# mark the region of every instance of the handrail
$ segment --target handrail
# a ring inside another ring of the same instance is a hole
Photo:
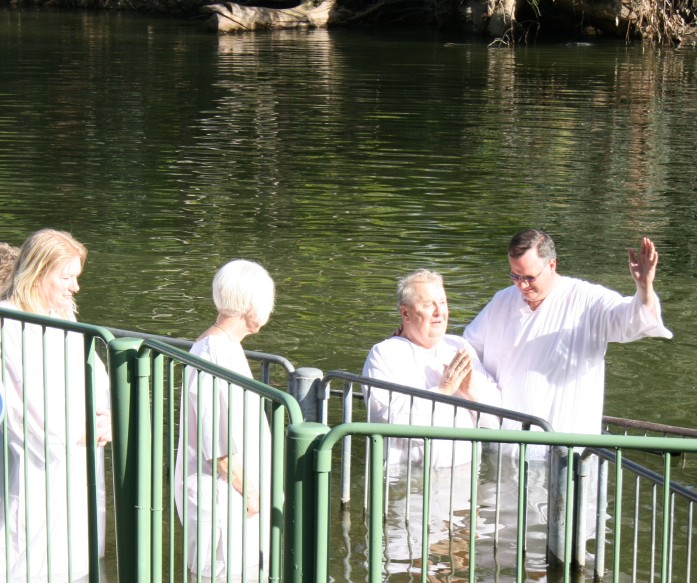
[[[106,327],[116,338],[130,337],[145,340],[155,340],[160,341],[185,351],[189,351],[194,342],[187,339],[177,338],[173,338],[162,335],[158,335],[110,327]],[[245,355],[248,359],[256,361],[267,362],[271,364],[276,364],[284,368],[288,374],[295,372],[295,367],[291,362],[282,356],[263,352],[244,350]]]
[[[624,468],[645,479],[661,487],[665,487],[665,481],[662,475],[639,464],[626,458],[622,458],[622,464]],[[669,485],[670,491],[683,497],[692,502],[697,502],[697,492],[671,480]],[[613,463],[617,463],[617,456],[615,452],[606,448],[589,447],[584,452],[584,457],[591,454],[595,454],[599,457]],[[627,436],[639,438],[641,436]],[[680,450],[673,453],[682,453]],[[657,439],[667,439],[665,438],[654,438]],[[604,434],[610,436],[611,434]]]
[[[607,416],[603,416],[602,421],[603,425],[612,425],[629,429],[636,429],[644,431],[689,437],[697,437],[697,429],[669,425],[646,421]]]
[[[554,431],[550,423],[543,419],[535,416],[460,398],[397,384],[390,382],[363,376],[339,370],[326,372],[321,382],[322,389],[333,379],[337,379],[386,390],[405,394],[413,397],[429,399],[435,402],[442,403],[479,412],[520,422],[523,424],[524,429],[528,429],[532,426],[536,426],[547,432]],[[358,397],[362,398],[362,393],[357,393]]]
[[[497,443],[559,446],[577,448],[606,448],[610,447],[617,448],[639,450],[647,448],[660,449],[673,453],[685,450],[697,452],[697,440],[687,440],[680,438],[653,437],[598,434],[583,434],[552,432],[522,432],[518,430],[498,430],[483,428],[449,428],[430,426],[418,426],[418,437],[432,439],[451,439]],[[415,436],[413,426],[400,424],[372,423],[357,422],[342,424],[332,428],[326,433],[317,449],[319,451],[332,447],[337,442],[348,435],[381,435],[385,437],[400,437],[407,438]]]
[[[21,311],[4,308],[0,308],[0,320],[7,318],[39,325],[47,327],[54,327],[80,333],[86,333],[94,337],[99,338],[106,343],[112,341],[115,337],[107,327],[80,322],[39,315]]]
[[[269,386],[254,379],[239,374],[227,368],[211,363],[166,342],[151,338],[143,341],[143,346],[154,349],[166,356],[175,359],[185,365],[191,366],[215,376],[228,382],[249,388],[268,399],[274,400],[282,404],[288,410],[289,423],[294,424],[303,423],[302,413],[296,400],[289,394]]]

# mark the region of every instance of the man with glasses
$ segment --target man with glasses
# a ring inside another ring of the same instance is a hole
[[[464,336],[475,349],[486,369],[495,379],[501,391],[503,407],[543,418],[550,422],[555,431],[600,434],[603,408],[605,355],[608,342],[629,342],[645,337],[672,338],[672,333],[663,326],[659,301],[653,287],[658,257],[653,243],[644,236],[639,251],[628,250],[629,268],[636,285],[636,295],[627,298],[602,286],[558,274],[555,245],[548,234],[531,228],[513,236],[508,248],[510,272],[514,285],[499,291],[464,331]],[[503,429],[520,428],[520,423],[504,420]],[[535,448],[538,455],[547,448]]]

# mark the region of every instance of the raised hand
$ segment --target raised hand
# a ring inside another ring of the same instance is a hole
[[[644,287],[651,286],[655,277],[656,268],[658,261],[658,254],[652,241],[645,236],[642,240],[641,246],[638,252],[632,249],[628,249],[629,267],[631,275],[638,286]]]

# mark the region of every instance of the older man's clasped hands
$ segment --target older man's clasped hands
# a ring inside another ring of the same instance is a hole
[[[470,354],[464,349],[460,349],[450,363],[446,365],[439,385],[439,390],[444,394],[459,396],[466,399],[475,400],[470,393],[473,367],[473,360]]]

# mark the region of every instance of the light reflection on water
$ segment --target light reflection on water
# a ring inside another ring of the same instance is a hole
[[[303,31],[218,37],[203,32],[197,24],[118,15],[0,12],[0,17],[2,93],[0,97],[0,193],[1,239],[17,244],[31,231],[48,225],[71,230],[91,250],[79,298],[82,320],[167,335],[195,337],[213,316],[209,286],[216,268],[232,257],[247,257],[265,264],[278,284],[278,303],[270,323],[246,346],[286,356],[296,365],[358,372],[370,346],[391,332],[398,321],[393,299],[396,277],[419,266],[432,267],[444,273],[451,307],[451,330],[459,333],[498,288],[508,285],[505,247],[513,231],[537,225],[552,233],[558,245],[560,270],[631,293],[625,250],[646,233],[656,241],[661,257],[658,287],[667,324],[676,335],[670,342],[652,340],[609,348],[605,413],[694,427],[695,306],[697,302],[697,168],[694,163],[697,121],[692,112],[697,96],[697,55],[688,51],[657,51],[608,43],[589,47],[531,46],[505,51],[429,32]]]
[[[697,172],[693,163],[697,120],[688,112],[697,95],[694,53],[655,52],[611,44],[588,47],[541,46],[509,51],[427,34],[314,31],[215,37],[189,24],[124,16],[52,14],[57,25],[44,30],[40,15],[2,11],[4,93],[0,105],[0,196],[4,239],[18,243],[32,230],[50,224],[74,231],[91,249],[80,301],[83,319],[158,333],[195,337],[210,316],[209,285],[214,270],[230,257],[245,256],[266,264],[278,283],[278,306],[270,324],[249,345],[288,357],[297,364],[358,370],[369,347],[395,326],[394,279],[417,266],[431,266],[445,273],[451,306],[451,329],[458,332],[496,290],[507,284],[504,248],[512,232],[536,224],[552,232],[558,244],[561,270],[631,293],[624,249],[646,233],[656,240],[661,256],[658,286],[673,342],[649,341],[609,350],[607,411],[613,414],[691,425],[692,364],[697,244],[695,238]]]

